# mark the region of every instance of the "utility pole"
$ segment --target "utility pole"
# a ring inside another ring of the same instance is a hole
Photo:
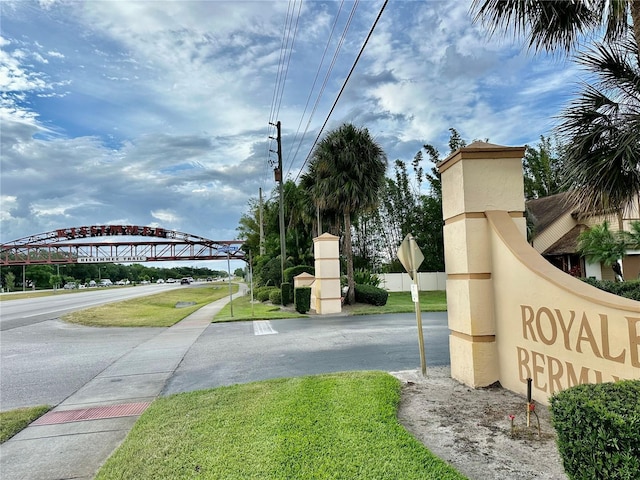
[[[262,189],[260,186],[259,193],[259,235],[260,233],[259,242],[259,251],[261,256],[265,255],[264,238],[263,215],[263,206]]]
[[[277,121],[275,125],[277,130],[277,136],[276,138],[277,144],[278,166],[275,170],[275,180],[279,182],[279,197],[280,205],[279,203],[280,211],[280,235],[281,257],[281,282],[284,282],[284,271],[286,251],[285,239],[284,218],[283,189],[282,151],[281,144],[281,122]]]

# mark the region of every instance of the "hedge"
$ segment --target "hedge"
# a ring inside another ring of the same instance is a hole
[[[265,302],[269,300],[271,292],[275,290],[278,290],[278,288],[273,286],[270,286],[266,287],[261,287],[257,288],[254,292],[255,296],[256,299],[261,302]]]
[[[282,305],[287,305],[291,303],[292,299],[292,287],[291,283],[287,282],[285,282],[281,284],[281,291]]]
[[[297,312],[302,314],[306,314],[310,309],[311,287],[299,287],[295,289],[295,307]]]
[[[557,433],[558,448],[568,477],[572,480],[603,479],[620,480],[640,479],[640,400],[640,380],[626,380],[613,383],[580,385],[558,392],[551,397],[550,404],[553,425]]]
[[[629,280],[622,282],[615,282],[607,280],[599,280],[592,278],[580,278],[585,282],[597,288],[622,297],[640,301],[640,280]]]
[[[269,294],[269,298],[270,302],[274,305],[281,305],[282,303],[282,297],[281,292],[279,289],[275,289]]]
[[[284,282],[290,283],[292,284],[294,278],[302,273],[308,273],[315,276],[315,271],[314,267],[305,265],[298,265],[300,266],[290,267],[284,270]]]
[[[359,303],[364,303],[371,304],[377,306],[385,306],[388,298],[388,292],[383,289],[369,285],[363,285],[355,284],[355,301]]]

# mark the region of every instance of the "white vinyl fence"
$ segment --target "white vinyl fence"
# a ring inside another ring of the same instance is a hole
[[[376,274],[381,280],[379,287],[391,292],[410,291],[410,286],[413,282],[410,276],[406,273],[385,273],[387,274]],[[446,272],[418,272],[418,283],[420,291],[429,291],[446,290]]]

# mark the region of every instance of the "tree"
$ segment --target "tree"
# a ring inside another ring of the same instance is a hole
[[[380,190],[383,186],[387,164],[386,156],[380,145],[374,141],[366,128],[358,128],[351,124],[346,124],[328,133],[317,145],[313,152],[310,164],[312,186],[309,193],[320,210],[332,210],[342,213],[344,224],[344,246],[347,268],[347,277],[349,289],[348,302],[355,303],[355,289],[352,244],[351,239],[352,217],[362,212],[372,211],[378,204]]]
[[[260,255],[260,206],[257,199],[249,199],[249,212],[242,214],[237,229],[239,238],[245,240],[243,248],[247,253],[251,251],[252,265],[255,271],[257,279],[263,279],[259,270],[273,258],[280,258],[279,198],[274,188],[272,197],[263,202],[262,212],[264,240],[264,254]],[[305,265],[312,263],[313,259],[312,248],[312,239],[314,235],[312,224],[315,209],[311,208],[311,202],[308,198],[308,193],[302,185],[298,186],[291,180],[284,182],[283,188],[286,246],[286,264]],[[264,278],[274,280],[269,272]]]
[[[578,238],[578,250],[589,262],[601,263],[607,266],[612,267],[617,277],[618,273],[616,269],[618,260],[624,257],[627,247],[624,238],[621,234],[617,234],[609,229],[609,225],[606,221],[599,225],[596,225],[581,233]]]
[[[516,35],[523,35],[527,38],[529,49],[551,51],[559,48],[568,53],[576,48],[581,37],[604,31],[604,42],[612,44],[625,37],[631,29],[637,43],[640,44],[640,2],[632,0],[591,0],[587,1],[565,0],[474,0],[471,9],[475,14],[474,21],[480,21],[487,25],[492,33],[496,31],[513,29]],[[627,22],[630,15],[632,19],[632,26]]]
[[[3,285],[7,292],[11,292],[15,290],[15,281],[16,277],[13,272],[10,271],[4,275],[4,280]]]
[[[630,227],[630,231],[624,231],[623,233],[624,239],[627,249],[631,250],[635,250],[640,249],[640,221],[632,221]]]
[[[581,95],[571,103],[562,114],[563,121],[558,130],[570,147],[566,152],[563,175],[572,182],[574,200],[585,210],[608,210],[620,212],[635,198],[640,194],[640,71],[637,56],[632,54],[638,50],[633,38],[616,45],[600,45],[582,54],[578,61],[595,75],[598,81],[595,86],[585,85]]]
[[[50,279],[53,272],[53,268],[49,265],[31,265],[26,267],[26,279],[31,281],[38,287],[46,287],[50,286]]]
[[[640,192],[640,72],[638,64],[640,60],[640,0],[594,0],[586,1],[564,0],[549,1],[537,0],[473,0],[472,9],[476,11],[475,19],[489,24],[492,32],[513,27],[517,34],[524,33],[528,38],[530,48],[550,51],[559,48],[567,52],[575,50],[582,35],[604,33],[603,40],[588,50],[579,52],[577,60],[599,78],[596,87],[587,84],[578,98],[563,112],[558,130],[568,148],[565,160],[565,175],[571,179],[574,199],[584,210],[613,210],[618,211]]]
[[[541,134],[537,149],[526,145],[525,155],[523,161],[524,183],[525,197],[528,199],[534,199],[549,196],[564,191],[567,187],[563,181],[562,167],[563,165],[562,156],[563,148],[556,141],[552,141],[551,137],[546,137]]]

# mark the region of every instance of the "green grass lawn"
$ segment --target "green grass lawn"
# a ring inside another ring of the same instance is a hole
[[[27,407],[4,412],[0,412],[0,443],[3,443],[7,440],[12,437],[25,428],[32,422],[50,410],[50,406],[37,406],[33,407]]]
[[[56,290],[29,290],[22,292],[16,292],[8,293],[8,292],[0,294],[0,302],[5,301],[25,299],[36,298],[58,295],[64,295],[94,291],[94,289],[78,289],[66,290],[61,288]]]
[[[140,479],[183,479],[191,478],[214,479],[412,479],[465,479],[462,475],[430,452],[398,423],[396,413],[400,397],[400,382],[389,374],[378,372],[352,372],[266,381],[174,395],[156,400],[140,418],[124,442],[99,471],[96,480],[131,478]]]
[[[279,306],[270,303],[250,302],[250,294],[233,301],[233,317],[231,317],[231,307],[228,303],[214,318],[214,322],[221,322],[247,320],[263,320],[289,318],[298,318],[308,316],[297,313],[291,305],[284,309]],[[402,313],[415,312],[415,307],[410,292],[390,292],[386,306],[376,306],[364,304],[348,305],[343,307],[344,311],[352,315],[359,315],[393,313]],[[420,301],[421,311],[447,311],[446,293],[442,291],[426,291],[420,293]]]
[[[228,302],[212,321],[217,322],[241,321],[250,320],[262,320],[304,317],[308,315],[303,315],[297,312],[290,307],[284,309],[280,306],[269,303],[263,303],[255,301],[251,304],[251,297],[249,293],[246,295],[233,300],[233,316],[231,316],[231,306]]]
[[[190,287],[172,289],[158,294],[99,306],[67,314],[61,317],[63,321],[90,326],[145,327],[166,327],[171,326],[205,305],[228,295],[229,291],[227,284],[207,284],[206,286]],[[196,302],[192,306],[176,308],[177,303]],[[238,291],[238,284],[233,284],[232,289],[234,293]]]
[[[415,305],[411,298],[411,292],[390,292],[385,306],[376,306],[364,304],[358,304],[351,306],[346,306],[346,310],[353,315],[380,314],[391,313],[406,313],[415,311]],[[447,311],[446,296],[446,291],[422,291],[419,293],[420,305],[420,310],[424,312],[433,311]]]

